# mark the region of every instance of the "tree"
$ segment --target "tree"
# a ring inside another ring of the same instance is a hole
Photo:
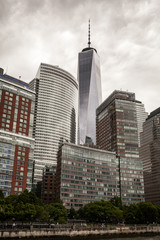
[[[76,219],[77,217],[77,213],[73,207],[71,207],[68,212],[68,218],[71,219]]]
[[[38,205],[42,205],[41,201],[36,195],[34,192],[28,192],[28,190],[24,190],[24,192],[19,195],[19,201],[21,201],[25,204],[28,203]]]
[[[138,221],[137,217],[139,208],[138,208],[137,204],[132,204],[129,206],[124,206],[123,211],[124,209],[124,218],[126,223],[129,224],[134,224],[138,223]]]
[[[101,201],[96,201],[92,203],[90,203],[84,206],[83,211],[83,216],[87,221],[92,222],[100,222],[111,223],[115,223],[121,221],[123,216],[123,212],[118,208],[112,205],[112,204],[109,200],[108,202],[103,200]]]
[[[67,211],[65,207],[60,203],[51,203],[53,204],[45,205],[45,210],[49,213],[50,219],[51,219],[57,222],[60,222],[60,219],[62,222],[62,217],[65,222],[67,219]]]
[[[157,222],[158,218],[158,210],[155,205],[154,205],[150,202],[141,202],[137,204],[138,206],[137,218],[139,219],[139,223],[146,224],[150,223]]]
[[[114,206],[120,208],[118,209],[122,209],[122,201],[120,197],[116,196],[114,198],[110,199],[110,201]]]
[[[2,190],[0,190],[0,199],[4,199],[4,195]]]

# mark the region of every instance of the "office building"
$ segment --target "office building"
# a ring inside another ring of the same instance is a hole
[[[140,119],[137,115],[137,102],[135,98],[135,94],[130,92],[118,91],[115,90],[97,109],[97,116],[96,120],[97,122],[97,145],[102,149],[110,151],[115,151],[120,160],[120,180],[121,198],[123,203],[126,204],[136,203],[144,200],[144,192],[143,171],[142,162],[139,157],[138,142],[138,126],[137,118]]]
[[[46,166],[43,171],[43,176],[41,186],[41,199],[43,203],[48,204],[53,203],[55,199],[55,184],[56,186],[55,181],[56,167],[54,166]]]
[[[79,54],[78,59],[78,71],[79,93],[79,143],[82,144],[88,143],[91,144],[96,144],[96,108],[102,103],[101,84],[100,63],[98,54],[96,49],[90,47],[91,44],[90,39],[90,24],[89,26],[89,32],[88,47],[83,49]]]
[[[35,183],[42,180],[42,175],[44,167],[50,165],[57,165],[57,153],[59,148],[59,144],[65,141],[76,143],[77,138],[78,120],[78,84],[75,78],[71,74],[57,66],[53,66],[48,64],[41,63],[37,73],[36,78],[29,83],[30,89],[36,92],[35,106],[34,125],[33,135],[35,138],[35,145],[34,156],[35,164],[34,177]]]
[[[5,196],[12,194],[18,194],[26,189],[31,190],[32,184],[33,161],[34,141],[32,137],[33,125],[33,119],[35,99],[35,93],[28,89],[27,90],[28,85],[22,81],[5,74],[3,74],[3,69],[0,69],[0,188],[3,192]]]
[[[155,204],[160,204],[160,108],[159,108],[154,111],[150,113],[150,114],[143,125],[143,131],[141,134],[141,142],[140,153],[140,157],[143,163],[144,177],[144,183],[145,201],[147,202],[151,202]]]
[[[91,202],[97,201],[104,200],[108,201],[115,196],[119,195],[119,172],[117,171],[118,167],[118,160],[115,153],[88,147],[69,143],[64,143],[59,151],[58,158],[57,170],[56,175],[56,196],[57,200],[62,200],[65,207],[68,208],[74,207],[73,208],[77,209]]]

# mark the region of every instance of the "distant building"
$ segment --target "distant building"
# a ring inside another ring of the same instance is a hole
[[[34,139],[32,138],[33,124],[33,119],[35,100],[35,93],[28,89],[27,88],[27,84],[17,79],[2,73],[4,72],[0,68],[0,188],[3,192],[5,196],[12,194],[18,194],[26,189],[31,190],[32,184],[33,159],[34,143]]]
[[[144,104],[140,103],[142,102],[136,101],[135,102],[136,110],[137,122],[138,138],[138,145],[140,148],[140,134],[143,130],[143,124],[147,118],[148,114],[149,113],[145,112]]]
[[[120,190],[122,202],[125,204],[136,203],[144,200],[144,192],[143,171],[142,162],[139,158],[138,141],[138,131],[140,131],[140,127],[143,124],[144,118],[139,117],[140,113],[139,112],[137,116],[137,111],[144,110],[143,104],[135,100],[135,94],[133,93],[115,90],[97,109],[97,145],[102,149],[110,151],[115,151],[120,160]]]
[[[78,84],[75,78],[71,74],[64,70],[58,67],[47,64],[41,63],[37,74],[35,79],[29,83],[30,89],[36,92],[36,99],[34,119],[34,124],[33,137],[35,137],[35,143],[34,158],[35,162],[34,181],[35,183],[42,180],[43,169],[47,165],[57,165],[57,154],[60,144],[64,141],[75,143],[77,142],[78,126]]]
[[[141,142],[140,153],[140,157],[143,163],[144,175],[144,179],[145,201],[147,202],[151,202],[155,204],[160,204],[160,108],[158,108],[149,115],[145,122],[143,126],[143,131],[141,134]]]
[[[98,54],[96,49],[90,47],[91,42],[90,41],[90,24],[89,27],[89,32],[88,47],[84,49],[79,53],[78,62],[78,71],[79,93],[79,143],[82,144],[89,143],[96,144],[96,108],[100,105],[102,101],[101,84],[100,63]]]
[[[57,168],[56,177],[56,198],[62,200],[65,207],[68,208],[74,207],[73,208],[77,209],[83,206],[88,203],[95,201],[104,200],[109,200],[115,196],[119,195],[119,172],[117,171],[118,167],[118,160],[115,153],[88,147],[79,145],[75,145],[70,143],[64,143],[59,151]]]
[[[41,199],[43,203],[48,204],[53,203],[55,199],[55,181],[56,167],[54,166],[46,166],[43,172],[43,176],[41,186]]]

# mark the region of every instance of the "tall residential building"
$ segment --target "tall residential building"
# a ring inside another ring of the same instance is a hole
[[[35,148],[34,155],[35,165],[34,176],[35,182],[43,180],[42,179],[43,168],[47,165],[57,165],[57,153],[59,148],[59,144],[65,141],[76,143],[77,136],[78,120],[78,84],[75,78],[71,74],[57,66],[53,66],[48,64],[41,63],[37,74],[35,79],[29,83],[31,89],[36,92],[36,99],[34,121],[34,131],[33,135],[35,138]]]
[[[26,189],[31,190],[32,184],[33,162],[34,140],[32,137],[33,125],[33,119],[35,100],[35,93],[27,88],[29,85],[21,80],[14,78],[8,75],[4,74],[2,69],[0,69],[0,188],[3,192],[5,196],[12,194],[18,194]]]
[[[88,47],[83,49],[79,54],[78,61],[78,70],[79,92],[79,143],[81,144],[90,143],[88,144],[94,143],[95,145],[96,141],[96,108],[100,105],[102,101],[101,84],[100,63],[98,54],[96,49],[90,47],[91,42],[90,41],[90,24],[89,26],[89,34]]]
[[[137,102],[135,99],[135,94],[130,92],[118,91],[115,90],[97,109],[97,145],[104,150],[115,151],[120,160],[120,164],[119,168],[120,172],[120,190],[122,202],[125,204],[135,203],[144,200],[144,192],[143,171],[142,162],[139,157],[138,142],[138,119],[140,119],[137,115]],[[143,112],[144,110],[142,106]]]
[[[141,134],[141,142],[140,153],[140,157],[143,163],[144,175],[144,183],[145,201],[154,203],[155,204],[160,204],[160,108],[158,108],[150,114],[143,125],[143,131]]]
[[[119,174],[117,170],[118,168],[118,160],[115,153],[102,150],[74,144],[68,143],[64,143],[59,151],[58,158],[57,170],[56,175],[56,196],[57,200],[62,199],[63,203],[66,208],[73,208],[77,209],[83,206],[88,203],[95,201],[104,200],[108,201],[115,196],[119,195]]]

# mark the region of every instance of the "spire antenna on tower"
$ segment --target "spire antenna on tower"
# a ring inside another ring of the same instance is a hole
[[[88,33],[88,47],[89,49],[91,44],[90,39],[90,18],[89,20]]]

